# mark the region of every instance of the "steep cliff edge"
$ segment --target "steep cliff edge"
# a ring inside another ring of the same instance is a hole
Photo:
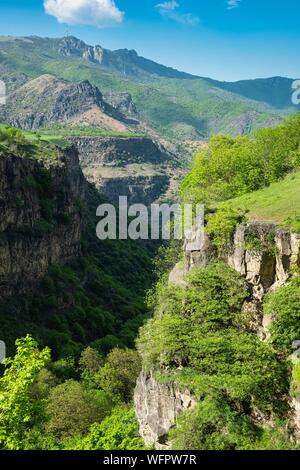
[[[158,448],[162,448],[166,444],[166,437],[171,427],[175,424],[177,416],[181,413],[193,409],[198,402],[187,389],[182,391],[173,383],[162,384],[158,382],[152,373],[143,371],[138,379],[135,391],[135,409],[139,421],[140,433],[146,444],[151,446],[155,443]]]
[[[168,188],[170,184],[171,165],[171,156],[163,147],[146,137],[71,137],[67,139],[77,147],[83,172],[88,180],[92,183],[114,203],[118,204],[119,196],[127,196],[129,204],[138,203],[150,204],[159,198]]]
[[[50,264],[69,262],[77,258],[80,252],[81,226],[81,216],[79,208],[79,202],[84,196],[85,187],[82,173],[79,166],[78,154],[73,147],[65,151],[58,151],[57,159],[53,162],[19,157],[12,154],[0,157],[0,207],[1,211],[0,232],[0,298],[6,296],[20,293],[37,283],[47,272]]]
[[[272,322],[272,316],[264,314],[263,303],[267,294],[275,291],[286,283],[300,266],[300,235],[278,227],[275,223],[252,222],[239,225],[233,234],[231,243],[227,248],[218,252],[211,238],[206,234],[204,240],[198,243],[193,240],[186,241],[184,247],[184,263],[179,263],[172,271],[169,276],[169,282],[171,286],[177,285],[179,289],[191,289],[186,275],[198,267],[204,268],[213,262],[224,262],[243,277],[245,285],[245,298],[242,304],[240,326],[241,330],[251,332],[254,336],[258,335],[261,341],[265,342],[269,339],[270,333],[269,329]],[[199,397],[194,396],[188,388],[168,379],[170,367],[155,370],[144,371],[138,380],[135,392],[135,408],[140,427],[140,434],[148,445],[154,444],[158,447],[168,442],[168,434],[177,422],[179,416],[199,403]],[[296,429],[299,430],[299,402],[296,397],[289,399],[290,415]],[[259,413],[259,421],[263,422],[271,418]],[[253,421],[257,420],[256,411],[251,412]],[[174,339],[174,358],[177,347],[176,339]],[[166,376],[161,383],[160,376]],[[164,335],[162,327],[159,334]],[[177,365],[178,370],[185,368]],[[163,316],[161,311],[158,316]]]

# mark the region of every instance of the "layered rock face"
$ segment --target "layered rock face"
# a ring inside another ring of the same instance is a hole
[[[128,115],[126,114],[132,115],[136,117],[138,113],[137,110],[136,106],[132,99],[132,96],[128,93],[119,93],[107,92],[103,95],[106,102],[106,103],[110,104],[113,108],[117,110],[123,114]]]
[[[96,185],[103,194],[106,194],[110,201],[114,204],[118,205],[120,196],[127,196],[129,204],[144,204],[148,206],[159,199],[162,194],[168,189],[169,179],[167,175],[160,174],[146,175],[148,176],[141,175],[133,176],[124,174],[124,176],[103,177]]]
[[[78,149],[80,160],[83,165],[100,164],[112,166],[119,166],[129,164],[134,164],[147,163],[158,164],[165,163],[168,159],[167,153],[150,139],[142,137],[70,137],[68,140],[74,144]]]
[[[76,83],[70,83],[47,74],[32,80],[26,80],[24,84],[11,93],[7,102],[7,106],[0,110],[0,120],[18,128],[33,130],[55,123],[69,123],[79,125],[91,125],[100,128],[117,131],[128,131],[132,125],[134,130],[139,123],[135,116],[127,119],[126,114],[131,115],[134,108],[130,95],[126,96],[116,94],[111,101],[116,103],[117,108],[105,101],[100,90],[87,80]]]
[[[262,303],[265,295],[283,285],[289,278],[294,267],[300,266],[300,235],[277,227],[275,223],[261,222],[252,222],[237,227],[231,244],[225,252],[218,256],[246,279],[249,291],[251,295],[249,300],[244,305],[244,310],[249,320],[249,328],[257,333],[263,340],[269,337],[269,326],[272,320],[270,317],[263,315]],[[205,265],[217,256],[210,239],[206,236],[204,244],[200,246],[185,245],[185,272],[189,272],[194,265]]]
[[[141,435],[145,441],[146,445],[152,445],[157,442],[159,448],[166,444],[165,440],[168,432],[175,422],[176,418],[178,414],[193,408],[197,403],[188,390],[184,391],[180,391],[174,384],[160,384],[154,377],[152,373],[142,372],[137,382],[134,398],[135,407],[139,422]]]
[[[169,162],[169,155],[164,149],[150,139],[141,137],[70,137],[69,141],[76,146],[78,150],[83,171],[86,177],[90,182],[95,184],[98,189],[107,196],[110,201],[117,204],[119,201],[119,196],[127,196],[129,204],[140,203],[148,205],[158,199],[168,188],[170,180],[166,168]]]
[[[50,264],[65,263],[75,259],[80,254],[81,224],[81,216],[78,202],[84,198],[85,184],[83,176],[79,166],[78,155],[75,149],[70,149],[60,155],[57,161],[50,164],[35,160],[20,158],[12,155],[0,158],[0,209],[1,213],[0,228],[0,298],[20,293],[30,288],[46,274]]]
[[[183,269],[180,264],[175,267],[170,274],[168,281],[182,287],[189,288],[184,276],[195,266],[205,266],[211,261],[220,259],[226,262],[245,278],[250,295],[243,308],[249,322],[249,329],[256,332],[263,341],[269,337],[268,328],[272,319],[263,315],[262,303],[265,295],[269,292],[285,284],[292,273],[294,267],[300,266],[300,235],[283,230],[272,223],[254,222],[237,227],[231,243],[225,253],[218,254],[207,234],[202,238],[195,237],[184,244],[184,250],[185,260]],[[147,443],[159,446],[171,428],[175,424],[178,414],[194,405],[195,401],[188,392],[179,392],[174,384],[161,384],[154,378],[154,374],[142,372],[138,380],[135,392],[135,408],[140,427],[140,433]],[[295,424],[300,430],[300,403],[294,399],[291,403],[291,409],[294,410]]]
[[[239,226],[236,230],[231,244],[225,252],[219,256],[244,277],[253,288],[253,297],[259,300],[269,291],[278,287],[286,282],[290,275],[292,266],[300,265],[300,235],[277,227],[275,223],[259,222],[253,222],[251,223]],[[205,265],[212,259],[216,258],[216,254],[211,242],[207,236],[203,245],[193,246],[187,243],[185,246],[185,271],[188,272],[194,265]]]
[[[76,84],[65,82],[50,75],[44,75],[34,80],[29,81],[9,97],[8,104],[1,112],[1,118],[6,122],[13,126],[24,129],[34,130],[53,122],[66,121],[76,116],[83,114],[91,109],[96,108],[103,112],[106,112],[106,106],[101,93],[98,88],[92,85],[87,81],[83,81]]]

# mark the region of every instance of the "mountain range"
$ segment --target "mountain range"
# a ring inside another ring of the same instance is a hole
[[[214,133],[244,134],[258,128],[276,125],[284,115],[298,111],[291,101],[293,79],[280,77],[241,81],[233,83],[216,81],[209,78],[197,77],[159,64],[139,56],[136,51],[124,49],[111,51],[98,46],[89,46],[79,39],[70,36],[58,39],[33,37],[0,37],[0,78],[6,82],[8,90],[7,108],[1,110],[0,119],[22,127],[34,129],[53,121],[69,121],[113,130],[152,133],[163,138],[181,140],[204,140]],[[82,91],[85,97],[83,104]]]

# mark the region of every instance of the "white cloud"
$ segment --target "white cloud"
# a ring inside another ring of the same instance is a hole
[[[199,17],[195,16],[190,13],[182,13],[177,10],[180,6],[178,2],[174,0],[170,0],[172,1],[168,1],[161,3],[157,4],[156,7],[159,11],[161,15],[165,17],[175,21],[181,24],[192,26],[199,24]]]
[[[168,1],[161,3],[155,6],[158,8],[168,10],[173,10],[179,7],[179,5],[176,1],[172,0],[173,1]]]
[[[241,0],[227,0],[227,9],[229,9],[229,10],[237,8],[239,5]]]
[[[57,18],[58,22],[73,25],[77,24],[92,25],[99,27],[109,26],[115,23],[120,23],[123,21],[124,13],[120,11],[116,5],[114,0],[44,0],[44,6],[46,13]]]

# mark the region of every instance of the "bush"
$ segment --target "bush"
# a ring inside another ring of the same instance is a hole
[[[63,439],[77,435],[82,435],[86,434],[93,423],[100,422],[109,414],[111,409],[110,402],[104,393],[87,391],[80,383],[73,380],[69,380],[64,383],[59,385],[50,391],[47,409],[49,420],[46,426],[47,432],[54,435],[57,439]]]
[[[254,424],[253,420],[241,410],[235,409],[234,405],[227,402],[225,397],[207,397],[200,402],[194,410],[187,412],[180,416],[174,429],[170,432],[169,437],[172,442],[172,448],[176,450],[225,450],[229,451],[236,450],[294,450],[298,447],[292,440],[285,422],[275,421],[271,426],[265,425],[263,429]]]
[[[169,437],[172,442],[172,448],[176,450],[235,450],[243,448],[248,443],[254,443],[255,437],[255,428],[249,418],[231,407],[224,399],[216,397],[207,397],[197,405],[195,409],[185,413],[179,417],[176,426],[170,433]]]
[[[79,448],[86,450],[144,450],[144,443],[138,434],[138,426],[134,411],[133,409],[123,406],[114,409],[113,413],[100,424],[97,424],[92,427],[88,436],[79,444]]]
[[[124,350],[116,348],[109,353],[106,359],[105,365],[101,368],[95,377],[96,384],[110,396],[116,403],[128,403],[132,400],[134,388],[139,374],[141,370],[141,359],[137,352],[132,350]]]
[[[212,214],[207,214],[207,220],[206,231],[212,238],[212,243],[220,252],[224,252],[229,246],[232,241],[233,236],[237,226],[245,221],[245,214],[238,210],[233,209],[229,206],[224,206]]]
[[[272,342],[275,347],[287,355],[293,351],[292,345],[294,341],[300,340],[300,277],[297,276],[290,280],[288,284],[280,288],[275,292],[268,295],[265,300],[264,305],[264,311],[266,315],[272,316],[273,320],[270,329]]]

